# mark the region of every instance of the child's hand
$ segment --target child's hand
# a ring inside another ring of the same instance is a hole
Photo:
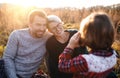
[[[68,47],[72,49],[74,49],[74,48],[79,46],[80,34],[78,31],[77,33],[72,36],[67,46]]]

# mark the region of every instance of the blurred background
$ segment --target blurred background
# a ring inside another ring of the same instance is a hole
[[[102,11],[107,13],[113,22],[115,30],[116,36],[115,41],[112,46],[117,52],[119,55],[120,53],[120,1],[118,0],[111,1],[107,0],[83,0],[47,0],[29,0],[0,0],[0,57],[2,57],[9,35],[12,31],[17,29],[26,28],[27,26],[27,16],[30,11],[37,8],[37,9],[41,9],[45,11],[48,14],[46,15],[54,14],[59,16],[64,22],[64,28],[67,29],[79,29],[79,25],[82,19],[84,18],[92,12]],[[115,67],[115,71],[119,78],[120,78],[120,58],[118,58],[118,61]],[[46,71],[44,68],[44,66],[41,67]]]

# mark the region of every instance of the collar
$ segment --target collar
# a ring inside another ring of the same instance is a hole
[[[113,54],[113,49],[108,49],[110,50],[92,50],[89,52],[97,56],[109,57],[110,56]]]

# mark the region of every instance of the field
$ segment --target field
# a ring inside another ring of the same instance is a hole
[[[76,9],[78,8],[59,8],[55,9],[47,8],[41,9],[46,11],[48,15],[53,14],[58,15],[62,20],[63,22],[64,20],[64,28],[67,29],[79,29],[79,25],[82,19],[88,15],[92,12],[103,11],[107,13],[110,17],[113,22],[113,23],[115,30],[116,35],[115,40],[115,41],[112,46],[118,53],[119,55],[120,53],[120,4],[116,5],[113,5],[105,7],[101,6],[97,6],[88,8]],[[3,53],[7,43],[8,38],[11,32],[16,29],[19,29],[27,27],[27,20],[26,22],[27,18],[28,12],[32,10],[38,8],[36,9],[40,9],[42,8],[35,7],[31,7],[27,8],[19,6],[8,4],[0,4],[1,5],[0,8],[0,18],[1,16],[0,21],[0,57],[2,58]],[[120,57],[118,54],[118,58],[119,57],[116,65],[115,66],[115,73],[117,74],[118,78],[120,78]],[[39,66],[44,70],[47,74],[46,66],[45,68],[44,63],[44,61],[42,65]],[[17,13],[16,11],[17,9]]]

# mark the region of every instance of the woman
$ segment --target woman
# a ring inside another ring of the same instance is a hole
[[[68,73],[64,73],[59,71],[58,68],[58,60],[59,56],[64,49],[67,44],[68,44],[69,40],[73,34],[74,34],[78,31],[76,30],[64,30],[63,25],[63,23],[59,17],[55,15],[49,15],[48,18],[48,25],[47,27],[49,31],[53,34],[53,36],[49,38],[46,44],[47,51],[48,55],[47,64],[49,72],[51,78],[72,78],[72,75],[74,74]],[[72,57],[79,55],[81,53],[87,53],[86,48],[84,47],[80,47],[76,46],[79,48],[75,48],[74,52],[75,50],[75,52]]]

